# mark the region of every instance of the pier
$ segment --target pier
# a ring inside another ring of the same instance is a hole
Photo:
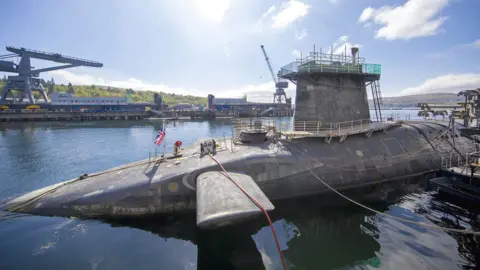
[[[0,122],[14,122],[37,121],[79,121],[102,120],[142,120],[150,115],[146,112],[138,111],[140,112],[26,112],[22,113],[12,112],[0,112]]]

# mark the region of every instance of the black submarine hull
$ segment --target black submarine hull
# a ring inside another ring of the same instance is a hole
[[[351,135],[342,142],[335,139],[328,143],[322,138],[300,138],[253,145],[236,145],[231,150],[229,141],[220,142],[221,147],[214,157],[230,172],[244,173],[251,177],[267,197],[272,201],[323,193],[329,191],[322,181],[336,189],[343,190],[388,183],[406,178],[439,170],[445,159],[452,159],[455,166],[458,157],[474,151],[474,147],[470,139],[460,135],[459,125],[449,129],[448,123],[420,123],[404,123],[384,131],[375,132],[369,136],[362,134]],[[91,175],[85,178],[74,179],[23,195],[5,204],[2,209],[11,211],[42,215],[97,217],[124,217],[172,214],[196,209],[196,178],[204,172],[220,170],[217,164],[207,156],[199,157],[196,145],[193,149],[185,149],[182,158],[167,160],[141,161]]]

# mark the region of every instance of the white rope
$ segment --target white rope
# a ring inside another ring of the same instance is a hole
[[[380,168],[384,168],[402,162],[406,160],[414,157],[419,154],[419,153],[431,145],[427,144],[418,151],[412,153],[404,158],[394,161],[382,166],[375,166],[375,168],[357,169],[347,169],[324,163],[317,160],[307,155],[294,147],[293,148],[290,143],[290,147],[300,153],[304,155],[312,160],[316,162],[319,162],[328,167],[343,171],[350,171],[361,172],[365,171],[376,170]],[[432,144],[438,140],[452,128],[450,127],[442,133],[436,138],[433,140],[431,140]]]
[[[343,198],[361,207],[377,214],[397,220],[403,222],[417,225],[428,228],[446,231],[449,232],[454,232],[463,234],[476,235],[480,235],[480,232],[471,230],[465,230],[443,227],[431,224],[428,224],[424,222],[419,222],[405,219],[394,216],[374,209],[364,205],[344,195],[329,185],[319,177],[309,168],[305,166],[310,173],[324,185],[332,191]]]

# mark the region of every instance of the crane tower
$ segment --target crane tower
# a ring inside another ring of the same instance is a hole
[[[8,76],[6,83],[3,88],[1,96],[0,104],[7,103],[7,97],[10,96],[13,103],[22,103],[26,97],[28,103],[35,104],[35,100],[32,91],[39,91],[42,95],[45,102],[48,102],[48,98],[40,79],[38,78],[40,73],[50,71],[81,66],[98,67],[102,67],[103,63],[78,58],[65,56],[58,53],[51,53],[21,48],[7,46],[6,48],[11,54],[4,55],[0,56],[0,67],[0,72],[16,73],[19,75]],[[31,65],[30,60],[33,58],[65,64],[47,68],[35,69]],[[1,60],[2,59],[12,58],[13,57],[20,57],[20,61],[18,65],[11,61],[7,61]],[[16,95],[11,91],[16,90],[20,92]]]
[[[265,57],[265,59],[274,82],[275,82],[275,88],[276,88],[273,99],[273,103],[282,103],[282,99],[283,100],[287,103],[292,100],[286,98],[285,88],[288,88],[288,82],[280,79],[277,79],[277,76],[275,76],[268,57],[265,50],[263,45],[261,45],[261,48]]]

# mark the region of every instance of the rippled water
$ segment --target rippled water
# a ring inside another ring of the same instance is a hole
[[[210,232],[200,231],[195,228],[195,214],[181,217],[112,221],[14,215],[0,217],[0,269],[278,269],[281,265],[270,230],[262,218],[231,228]],[[479,255],[478,241],[473,237],[446,233],[396,221],[365,211],[342,201],[333,194],[277,203],[272,216],[283,251],[291,269],[475,269]],[[155,131],[161,125],[161,121],[125,122],[42,123],[0,124],[0,200],[5,200],[22,193],[80,175],[148,157]],[[389,194],[386,203],[369,205],[375,208],[403,218],[457,228],[479,229],[478,209],[422,188],[426,178],[412,181],[410,193]],[[169,145],[180,138],[186,145],[209,136],[220,137],[231,132],[230,120],[209,121],[168,123],[166,140]],[[279,119],[287,125],[291,119]]]

